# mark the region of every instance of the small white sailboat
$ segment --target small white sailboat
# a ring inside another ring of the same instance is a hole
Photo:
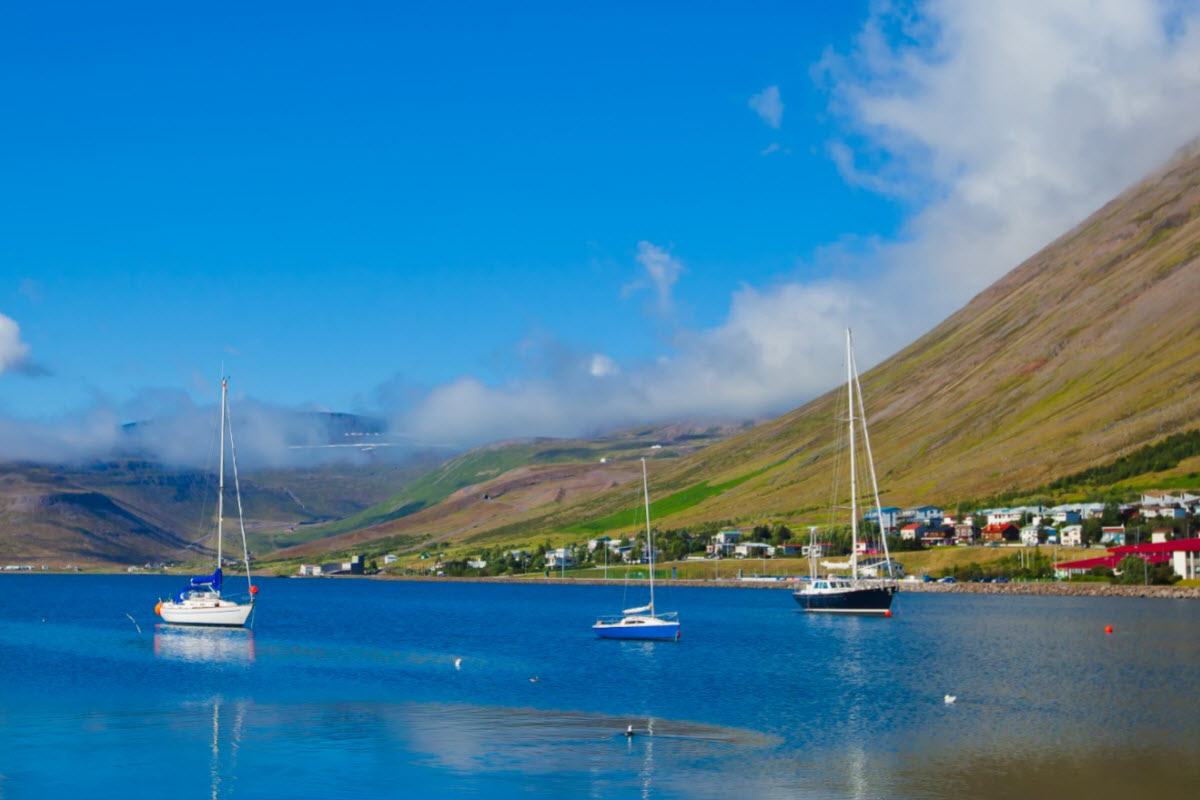
[[[654,550],[650,520],[648,482],[645,458],[642,462],[646,520],[647,542],[650,578],[650,601],[648,605],[627,609],[620,616],[602,617],[592,626],[599,638],[674,641],[680,639],[680,626],[676,612],[656,613],[654,595]]]
[[[155,610],[165,622],[174,624],[235,627],[243,627],[253,611],[257,589],[252,580],[242,510],[234,444],[227,399],[227,380],[223,377],[221,386],[220,449],[218,479],[216,570],[211,574],[191,578],[189,584],[169,599],[160,599]],[[224,579],[222,567],[223,553],[223,510],[225,445],[227,435],[229,442],[247,585],[247,593],[241,597],[223,593]]]
[[[890,616],[890,607],[898,586],[892,574],[892,562],[887,549],[886,531],[880,530],[881,547],[889,578],[880,580],[863,579],[859,575],[859,544],[857,483],[855,453],[855,420],[860,420],[863,441],[877,518],[882,527],[883,520],[862,395],[854,355],[852,333],[848,328],[846,334],[848,405],[848,442],[850,477],[851,552],[849,558],[850,577],[813,575],[801,588],[794,592],[794,599],[808,612],[819,613],[861,614]],[[814,541],[810,545],[810,553],[815,552]]]

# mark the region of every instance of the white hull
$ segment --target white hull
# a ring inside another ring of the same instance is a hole
[[[244,626],[253,608],[253,603],[240,604],[227,600],[186,600],[181,603],[163,602],[159,610],[160,616],[165,622],[175,624],[235,627]]]

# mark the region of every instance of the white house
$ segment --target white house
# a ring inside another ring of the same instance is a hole
[[[469,568],[478,569],[482,569],[486,568],[488,562],[477,556],[476,558],[467,560],[466,564]]]
[[[1187,514],[1186,509],[1177,507],[1165,506],[1159,507],[1143,507],[1141,514],[1145,518],[1183,519]]]
[[[987,525],[1002,525],[1019,523],[1023,516],[1025,510],[1017,508],[1006,508],[987,511]]]
[[[571,567],[575,565],[575,561],[572,551],[568,548],[559,548],[546,552],[545,559],[546,566],[554,568],[567,567]]]
[[[1073,547],[1078,547],[1082,546],[1082,526],[1077,524],[1063,526],[1059,532],[1059,541],[1062,546]]]
[[[1022,544],[1028,547],[1036,546],[1039,542],[1039,527],[1035,525],[1032,525],[1021,528],[1019,536]]]
[[[744,542],[735,546],[734,552],[736,557],[741,558],[751,557],[752,558],[759,558],[769,554],[773,548],[768,543],[754,542]]]
[[[741,536],[741,532],[735,529],[720,530],[714,537],[713,543],[706,547],[707,554],[717,554],[727,556],[734,551],[734,547],[739,541]]]
[[[312,577],[320,576],[322,573],[322,569],[320,565],[314,564],[302,564],[299,568],[299,576]]]
[[[398,556],[394,554],[386,554],[384,557],[384,564],[388,565],[396,563],[398,559]]]

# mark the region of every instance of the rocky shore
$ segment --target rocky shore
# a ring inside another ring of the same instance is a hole
[[[928,583],[901,583],[902,591],[933,593],[1023,594],[1075,596],[1080,597],[1144,597],[1178,599],[1200,599],[1200,587],[1124,585],[1084,582],[1014,582],[997,584],[991,583],[966,583],[944,584],[932,582]]]

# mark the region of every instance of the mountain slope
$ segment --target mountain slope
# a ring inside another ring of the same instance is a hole
[[[147,562],[188,560],[208,552],[215,526],[216,477],[210,472],[169,468],[147,461],[120,461],[72,467],[19,464],[0,466],[0,561],[7,563],[73,563],[79,566],[143,564]],[[430,468],[426,461],[403,466],[384,464],[357,467],[330,465],[303,470],[281,470],[240,476],[248,532],[332,520],[359,511]],[[227,503],[227,516],[235,513]]]
[[[1125,192],[980,294],[934,329],[862,377],[883,498],[889,504],[948,503],[1011,489],[1032,489],[1062,475],[1107,462],[1139,446],[1193,426],[1200,417],[1200,316],[1195,309],[1200,289],[1200,148],[1193,145],[1159,171]],[[835,390],[781,417],[679,459],[652,464],[652,494],[665,500],[658,524],[674,528],[717,520],[814,519],[828,501],[832,452],[838,428]],[[577,496],[572,502],[524,508],[517,527],[509,514],[475,520],[470,527],[448,534],[469,542],[530,540],[552,533],[598,531],[597,520],[618,520],[632,504],[625,488]],[[390,520],[347,537],[358,544],[382,537],[421,537],[435,509],[421,518]]]

